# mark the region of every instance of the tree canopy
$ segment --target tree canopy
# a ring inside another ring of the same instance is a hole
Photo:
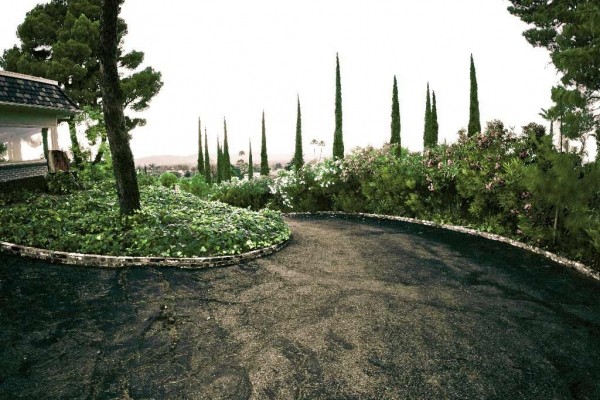
[[[562,126],[562,130],[567,137],[575,138],[596,128],[596,140],[600,145],[600,108],[598,104],[600,100],[600,2],[588,0],[509,0],[513,4],[507,8],[510,13],[517,16],[532,27],[522,33],[529,43],[536,47],[543,47],[549,50],[553,64],[562,75],[561,84],[552,90],[552,98],[556,106],[548,112],[551,121],[559,120]]]
[[[47,3],[37,5],[27,13],[23,22],[18,26],[17,33],[21,45],[5,50],[0,59],[0,67],[8,71],[23,73],[55,80],[64,86],[66,93],[82,106],[93,106],[99,109],[102,97],[100,82],[100,22],[102,14],[103,0],[52,0]],[[150,67],[140,69],[144,59],[144,52],[133,50],[126,53],[123,48],[123,40],[127,33],[127,24],[120,17],[117,22],[117,57],[120,79],[120,86],[123,93],[123,106],[134,111],[141,111],[147,108],[152,98],[158,93],[162,86],[161,74]],[[145,124],[145,119],[126,116],[126,125],[129,130]]]

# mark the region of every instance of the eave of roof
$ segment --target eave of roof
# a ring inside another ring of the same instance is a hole
[[[39,109],[57,112],[64,114],[70,115],[74,115],[82,111],[77,107],[77,109],[67,109],[59,107],[50,107],[38,105],[27,104],[8,102],[0,101],[0,106],[3,105],[12,107],[17,108],[26,108],[31,109],[29,108]]]

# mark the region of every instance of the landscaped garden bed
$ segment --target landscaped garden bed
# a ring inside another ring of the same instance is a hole
[[[285,242],[290,237],[290,230],[278,212],[270,210],[253,211],[235,207],[216,201],[206,201],[192,195],[161,187],[149,186],[141,188],[142,210],[129,217],[120,216],[116,194],[111,182],[107,181],[87,189],[63,195],[55,195],[44,193],[21,193],[17,195],[0,197],[0,240],[21,245],[67,252],[121,256],[155,257],[201,257],[239,254]]]

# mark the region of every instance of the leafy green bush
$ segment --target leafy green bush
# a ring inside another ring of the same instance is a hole
[[[88,190],[83,190],[60,196],[37,194],[26,195],[18,202],[0,201],[0,240],[24,245],[63,251],[111,255],[191,257],[198,256],[235,254],[279,243],[289,238],[290,231],[278,212],[267,210],[255,212],[230,206],[219,202],[205,201],[186,193],[180,193],[158,186],[141,187],[142,210],[131,217],[121,217],[112,181],[105,181],[94,185]]]
[[[167,188],[171,188],[175,187],[175,186],[178,181],[178,179],[176,175],[170,172],[164,172],[164,173],[160,175],[159,180],[162,186],[166,187]]]
[[[241,180],[234,177],[231,181],[222,183],[214,186],[210,197],[215,200],[218,200],[237,207],[248,208],[255,210],[259,210],[266,207],[272,197],[269,186],[273,181],[268,177],[260,176],[250,180]]]
[[[46,182],[49,192],[53,194],[66,194],[70,193],[75,190],[82,188],[82,185],[78,179],[74,174],[69,172],[58,171],[55,173],[48,173],[46,176]]]
[[[181,178],[179,181],[179,187],[184,191],[195,195],[202,198],[207,198],[211,192],[211,186],[205,180],[205,176],[197,174],[190,178]]]

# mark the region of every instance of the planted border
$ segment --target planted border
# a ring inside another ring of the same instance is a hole
[[[291,237],[280,243],[260,249],[235,255],[181,258],[173,257],[142,257],[120,256],[110,256],[91,254],[73,253],[36,248],[0,241],[0,251],[13,255],[25,257],[61,264],[91,267],[114,268],[119,268],[140,266],[157,267],[175,267],[185,269],[202,269],[235,265],[275,253],[285,247],[290,241]]]
[[[574,261],[550,252],[500,235],[478,231],[474,229],[456,225],[442,224],[430,221],[391,215],[387,215],[364,213],[352,213],[332,211],[319,211],[317,212],[307,212],[287,213],[282,215],[291,217],[298,216],[323,215],[359,217],[377,220],[381,220],[398,221],[434,227],[481,237],[499,242],[506,243],[512,246],[523,249],[542,256],[555,262],[573,269],[582,274],[600,282],[600,272],[580,262]]]

